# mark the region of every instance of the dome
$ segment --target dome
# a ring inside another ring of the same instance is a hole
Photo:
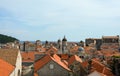
[[[58,41],[59,42],[61,42],[60,38]]]
[[[62,41],[67,41],[67,39],[65,37],[65,35]]]
[[[83,47],[79,47],[78,50],[79,51],[84,51],[84,48]]]
[[[47,39],[45,43],[48,44],[48,43]]]
[[[36,40],[36,42],[42,42],[40,40]]]

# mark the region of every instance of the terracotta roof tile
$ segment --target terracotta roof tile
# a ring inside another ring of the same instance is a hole
[[[68,60],[69,58],[68,54],[61,54],[61,59],[64,60]]]
[[[114,76],[109,68],[106,67],[98,61],[94,60],[92,60],[92,65],[93,69],[108,76]]]
[[[0,58],[4,60],[13,65],[17,64],[16,63],[17,56],[19,51],[17,50],[19,49],[0,49]]]
[[[36,73],[34,73],[34,76],[38,76],[38,74]]]
[[[68,66],[68,62],[66,60],[62,60],[63,63],[67,66]]]
[[[111,73],[113,72],[109,72],[112,71],[108,68],[104,68],[103,72],[102,73],[108,76],[115,76]]]
[[[94,48],[92,47],[84,47],[86,53],[88,54],[92,53],[89,51]]]
[[[34,67],[35,65],[35,71],[39,70],[41,68],[46,64],[51,61],[51,60],[55,62],[59,65],[63,67],[65,69],[69,71],[72,71],[61,61],[60,57],[55,54],[53,56],[47,55],[42,58],[36,62],[35,63]]]
[[[81,57],[80,59],[79,56],[75,55],[74,55],[70,57],[68,62],[70,66],[73,62],[77,61],[81,63],[82,63]]]
[[[0,76],[9,76],[13,71],[15,67],[7,62],[1,59],[0,60]]]
[[[47,51],[46,50],[46,48],[45,48],[40,45],[38,46],[36,46],[36,51],[43,52]]]
[[[101,63],[98,61],[100,60],[92,59],[92,67],[91,72],[97,71],[98,72],[107,76],[114,76],[109,68],[108,68]],[[88,63],[87,61],[86,61],[82,63],[82,66],[85,68],[87,68],[89,64]]]
[[[87,68],[89,64],[87,63],[89,62],[85,61],[80,64],[85,68]]]
[[[51,51],[55,53],[53,54],[57,54],[58,50],[58,49],[53,46],[51,47],[50,48],[46,50],[46,54],[50,54],[51,52]]]
[[[112,56],[116,54],[119,54],[119,52],[115,52],[114,50],[101,50],[101,53],[106,56],[108,57]]]
[[[46,56],[42,58],[36,62],[35,63],[34,67],[36,68],[33,70],[37,71],[38,70],[46,64],[51,60],[51,57],[48,55],[46,55]]]
[[[36,52],[21,52],[22,58],[22,62],[34,62],[35,56],[34,57],[35,53]]]
[[[92,67],[96,69],[94,70],[96,70],[101,73],[102,73],[103,70],[105,66],[103,65],[99,62],[95,60],[92,60]]]
[[[78,50],[79,46],[75,46],[69,50],[71,51],[69,52],[73,53],[78,52]]]

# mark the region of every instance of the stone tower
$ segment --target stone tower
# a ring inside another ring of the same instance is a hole
[[[58,54],[62,54],[62,41],[59,39],[57,42]]]
[[[48,48],[49,47],[49,43],[46,39],[45,44],[45,48]]]
[[[67,40],[65,36],[64,37],[62,41],[62,52],[63,54],[67,54],[68,53],[67,46]]]
[[[35,45],[37,46],[41,45],[41,41],[40,40],[36,40]]]

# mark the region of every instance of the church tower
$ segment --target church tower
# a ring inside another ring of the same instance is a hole
[[[45,44],[45,48],[48,48],[49,47],[49,43],[46,39]]]
[[[36,40],[35,45],[37,46],[41,45],[41,41],[40,40]]]
[[[67,46],[67,40],[65,36],[64,37],[62,41],[62,54],[64,54],[68,53]]]
[[[62,41],[59,39],[57,42],[58,54],[62,54]]]

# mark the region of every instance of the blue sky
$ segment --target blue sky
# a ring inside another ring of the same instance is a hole
[[[101,38],[103,34],[104,35],[120,35],[120,0],[0,0],[0,33],[15,37],[21,40],[40,40],[44,41],[46,40],[53,41],[57,41],[59,38],[62,39],[64,35],[67,37],[68,41],[78,41],[83,40],[86,38]]]

